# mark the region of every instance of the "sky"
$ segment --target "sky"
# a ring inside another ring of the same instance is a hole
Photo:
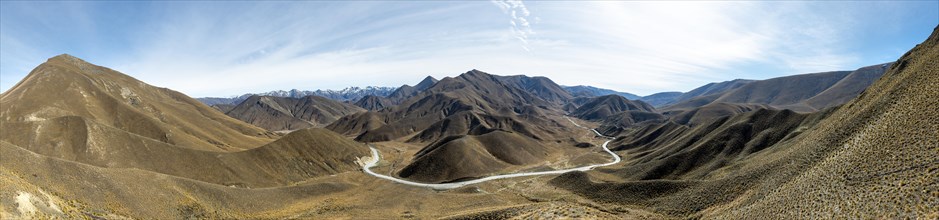
[[[939,25],[939,1],[869,1],[797,2],[735,1],[731,2],[633,1],[568,2],[558,1],[479,1],[221,2],[141,1],[0,2],[0,92],[10,88],[46,59],[65,52],[95,64],[115,69],[152,85],[173,89],[195,97],[226,97],[252,92],[297,89],[340,89],[352,86],[397,86],[417,83],[426,76],[451,77],[475,69],[498,75],[546,76],[562,85],[587,85],[644,95],[667,91],[687,91],[707,83],[737,79],[761,79],[805,73],[853,69],[893,61],[924,39]]]

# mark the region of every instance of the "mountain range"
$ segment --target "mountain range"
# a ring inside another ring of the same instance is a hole
[[[540,218],[622,219],[627,218],[788,219],[817,218],[936,218],[936,172],[939,168],[939,61],[939,26],[930,37],[895,61],[852,70],[802,74],[762,80],[735,80],[708,84],[690,91],[659,93],[644,97],[586,86],[563,87],[546,77],[517,75],[501,76],[474,69],[442,80],[427,76],[413,87],[352,89],[331,96],[298,91],[199,101],[171,89],[154,87],[122,73],[64,54],[46,60],[0,97],[0,218],[212,218],[216,219],[445,218],[465,219]],[[462,183],[505,174],[531,174],[612,162],[616,163],[558,174],[536,175],[485,181],[453,189],[424,187],[420,184]]]
[[[290,131],[313,127],[322,127],[333,122],[343,116],[364,111],[366,110],[351,104],[337,101],[319,96],[311,95],[300,98],[270,96],[252,96],[226,111],[225,114],[229,116],[271,131]]]
[[[363,88],[359,87],[350,87],[339,90],[322,90],[318,89],[314,91],[292,89],[288,91],[282,90],[273,91],[261,93],[250,93],[228,98],[212,97],[208,97],[196,98],[207,105],[216,105],[220,104],[227,105],[236,105],[242,102],[252,96],[270,96],[277,97],[300,98],[313,95],[324,97],[340,101],[353,101],[369,95],[382,96],[386,96],[392,93],[397,88],[391,87],[371,86],[367,86]]]

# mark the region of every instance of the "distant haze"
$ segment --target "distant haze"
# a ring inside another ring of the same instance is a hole
[[[430,75],[440,79],[474,69],[502,75],[546,76],[563,85],[588,85],[641,95],[664,91],[686,91],[706,83],[740,78],[759,79],[802,73],[856,69],[862,66],[893,61],[927,36],[939,22],[939,1],[901,2],[539,2],[503,1],[487,2],[65,2],[2,2],[0,9],[0,90],[6,91],[45,59],[65,52],[117,70],[154,85],[174,89],[195,97],[215,96],[220,97],[277,90],[341,89],[352,86],[399,86]]]

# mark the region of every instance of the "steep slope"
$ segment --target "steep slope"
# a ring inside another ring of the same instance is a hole
[[[215,105],[211,105],[211,107],[219,111],[224,113],[229,111],[236,107],[234,106],[236,105],[226,104],[213,104]]]
[[[602,134],[609,136],[614,136],[623,132],[640,124],[652,124],[665,122],[668,118],[667,116],[654,112],[631,110],[633,111],[624,111],[606,117],[600,120],[600,126],[596,130]]]
[[[570,94],[575,97],[592,97],[609,95],[614,94],[619,95],[631,100],[638,100],[643,97],[637,95],[625,92],[620,92],[608,89],[599,88],[590,86],[579,85],[577,86],[561,86]]]
[[[419,91],[423,91],[431,87],[436,83],[440,81],[435,78],[431,76],[427,76],[420,82],[414,86],[415,89]]]
[[[295,131],[271,143],[248,150],[236,152],[210,152],[183,148],[139,136],[74,115],[46,120],[38,123],[7,122],[0,134],[2,140],[36,153],[55,158],[106,168],[132,168],[225,185],[255,187],[267,187],[284,185],[314,177],[359,169],[353,161],[356,157],[368,155],[367,148],[330,131],[322,129],[308,129]],[[21,135],[25,131],[37,131],[31,135]]]
[[[617,95],[607,95],[605,96],[595,97],[588,101],[571,113],[572,116],[587,120],[599,120],[624,111],[631,111],[654,112],[655,110],[652,106],[644,102],[636,100],[629,100],[624,97]]]
[[[356,106],[322,97],[316,96],[307,96],[299,99],[282,97],[262,96],[252,96],[226,113],[229,116],[272,131],[294,130],[312,127],[319,127],[333,122],[341,117],[365,110]]]
[[[722,95],[714,102],[745,103],[754,103],[767,104],[775,106],[782,106],[797,103],[812,97],[826,90],[850,74],[850,71],[837,71],[830,72],[789,76],[757,81],[749,83]]]
[[[402,86],[398,88],[393,92],[387,96],[387,99],[393,104],[401,103],[402,102],[411,97],[412,97],[420,92],[421,91],[419,91],[413,87],[408,85],[402,85]]]
[[[371,111],[375,111],[380,110],[386,107],[392,106],[392,102],[383,97],[377,96],[369,95],[362,98],[355,102],[355,105],[364,109]]]
[[[550,79],[545,77],[530,77],[522,75],[516,75],[514,76],[497,76],[496,78],[505,84],[510,85],[528,92],[546,101],[560,105],[565,103],[574,97],[559,85],[555,83]]]
[[[0,214],[6,219],[84,219],[93,218],[104,219],[143,218],[187,219],[208,218],[229,219],[286,218],[293,215],[287,207],[318,197],[348,190],[353,186],[347,183],[325,183],[303,184],[281,187],[257,188],[233,187],[138,169],[106,168],[40,155],[0,140],[0,190],[5,196],[0,202]],[[29,205],[38,207],[34,214],[19,208]],[[27,200],[13,200],[14,196],[27,196]],[[272,213],[284,217],[271,217]]]
[[[722,144],[698,145],[718,147],[685,153],[661,152],[664,157],[649,156],[659,151],[645,146],[659,145],[678,150],[685,144],[655,144],[656,141],[685,139],[680,137],[704,128],[650,128],[644,136],[622,138],[620,150],[631,151],[630,156],[655,160],[667,159],[659,165],[643,166],[627,166],[603,171],[608,174],[569,173],[552,180],[552,184],[599,201],[646,206],[658,212],[681,217],[748,219],[780,218],[784,219],[853,217],[860,218],[935,218],[937,213],[933,207],[938,203],[935,170],[939,170],[939,115],[935,110],[939,103],[939,54],[939,26],[929,38],[904,55],[878,80],[855,99],[840,107],[814,113],[810,117],[818,117],[819,121],[813,125],[803,123],[813,121],[803,119],[801,124],[778,141],[752,141],[762,137],[778,137],[786,132],[773,124],[791,125],[791,120],[768,120],[770,133],[751,135],[754,128],[768,123],[738,124],[713,134],[713,140],[740,140],[744,147],[731,151]],[[682,155],[686,158],[675,158],[670,161],[666,158]],[[772,111],[760,110],[745,115]],[[608,181],[598,182],[594,178],[604,178]],[[696,164],[687,164],[690,158]]]
[[[437,79],[430,76],[427,76],[420,82],[414,86],[403,85],[395,90],[387,96],[387,99],[392,105],[399,104],[410,98],[415,96],[419,93],[431,87],[439,81]]]
[[[789,110],[776,110],[760,109],[755,111],[723,117],[703,125],[690,128],[674,124],[653,125],[622,136],[612,144],[614,150],[628,152],[639,156],[628,168],[616,171],[618,175],[633,179],[645,180],[652,179],[691,179],[700,178],[734,160],[759,151],[780,141],[799,134],[795,129],[813,126],[826,116],[827,112],[812,115],[795,113]],[[680,134],[681,135],[663,135],[661,134]]]
[[[890,64],[888,63],[865,67],[852,71],[838,71],[788,76],[734,84],[737,87],[724,86],[724,90],[707,93],[682,100],[664,108],[666,110],[686,110],[714,103],[765,104],[776,108],[787,109],[803,112],[811,112],[842,104],[854,98],[882,74]]]
[[[332,124],[328,128],[342,134],[358,134],[356,140],[370,142],[394,140],[413,134],[420,133],[420,138],[409,140],[421,142],[433,142],[437,138],[463,133],[474,129],[474,121],[487,121],[494,122],[485,124],[485,129],[500,129],[519,132],[537,139],[553,138],[564,125],[555,119],[550,119],[545,116],[546,112],[560,116],[559,110],[553,109],[554,105],[525,91],[520,88],[502,83],[497,77],[477,70],[473,70],[456,77],[441,80],[423,92],[394,107],[384,109],[376,114],[362,114],[349,116]],[[350,130],[363,128],[363,124],[375,125],[379,121],[385,124],[377,128],[362,131]],[[448,124],[444,126],[436,126],[440,121],[460,122],[456,124]],[[470,118],[477,118],[485,120],[462,120]]]
[[[357,113],[343,117],[331,124],[326,126],[327,129],[349,136],[357,136],[367,131],[377,129],[386,125],[385,118],[382,114],[372,111],[364,112]]]
[[[327,130],[317,129],[295,131],[272,142],[264,136],[258,137],[242,134],[237,128],[277,137],[261,129],[228,117],[184,95],[165,89],[157,89],[112,70],[92,65],[67,55],[60,55],[37,67],[35,71],[1,97],[3,110],[0,114],[0,142],[4,143],[4,151],[17,152],[28,151],[48,158],[108,169],[129,169],[146,171],[229,186],[266,187],[290,185],[314,177],[358,169],[353,159],[368,154],[366,147]],[[210,142],[201,146],[194,140]],[[163,132],[157,136],[147,132]],[[217,140],[232,141],[228,145]],[[240,149],[230,146],[246,145]],[[229,146],[229,148],[217,148],[213,146]],[[248,145],[253,142],[262,142],[255,145]]]
[[[416,154],[414,160],[397,174],[402,177],[423,182],[443,182],[461,179],[486,176],[498,171],[515,166],[537,164],[543,162],[550,152],[549,148],[530,138],[509,132],[495,130],[481,135],[465,135],[451,136],[443,139],[424,148]]]
[[[235,151],[253,148],[271,141],[274,135],[264,130],[226,116],[220,112],[180,93],[169,89],[153,87],[114,70],[94,65],[68,55],[59,55],[38,66],[25,78],[0,97],[0,103],[3,107],[0,113],[4,128],[10,122],[39,123],[46,120],[69,116],[76,116],[153,140],[185,148],[209,151]]]
[[[824,91],[804,101],[803,103],[809,107],[816,109],[821,109],[845,103],[853,99],[882,76],[885,72],[894,63],[885,63],[861,68],[854,71]]]
[[[673,111],[662,113],[669,116],[670,120],[676,123],[691,126],[701,125],[720,118],[761,109],[774,109],[773,107],[763,104],[747,104],[725,103],[712,103],[700,107],[685,111]]]
[[[431,142],[448,136],[457,135],[477,135],[500,129],[509,129],[522,135],[539,140],[546,140],[560,138],[553,136],[558,132],[540,127],[556,123],[540,116],[544,114],[538,113],[529,113],[523,118],[518,117],[484,114],[469,111],[465,111],[454,114],[432,124],[408,140],[410,142]]]
[[[756,80],[738,79],[733,80],[715,83],[710,83],[687,92],[683,93],[676,98],[671,102],[665,105],[675,104],[700,97],[723,93],[727,91],[733,90],[742,86],[750,83]]]
[[[661,92],[639,98],[639,100],[643,101],[652,105],[657,108],[661,107],[674,102],[684,93],[680,92]]]
[[[814,130],[808,137],[793,145],[795,153],[816,161],[812,166],[790,180],[760,194],[738,200],[753,202],[739,203],[730,210],[717,214],[730,217],[737,216],[742,218],[767,216],[798,217],[810,217],[820,210],[831,215],[849,215],[863,218],[890,217],[934,218],[938,213],[932,207],[939,203],[935,182],[939,165],[939,117],[939,112],[935,111],[939,103],[939,68],[939,26],[929,38],[905,54],[886,73],[855,100],[849,103]],[[811,157],[819,153],[827,153],[822,157]]]

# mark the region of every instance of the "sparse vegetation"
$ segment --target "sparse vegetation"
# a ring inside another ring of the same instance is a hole
[[[939,111],[939,26],[929,38],[902,57],[877,80],[878,72],[869,69],[778,78],[768,81],[734,81],[712,84],[674,98],[681,103],[657,112],[651,105],[614,96],[576,98],[546,77],[498,76],[475,70],[438,81],[430,77],[415,87],[401,87],[394,97],[370,97],[359,104],[375,111],[364,112],[348,103],[331,104],[354,110],[337,112],[328,128],[308,128],[277,134],[231,118],[180,93],[168,89],[153,87],[116,71],[94,65],[68,55],[53,56],[0,98],[0,218],[85,219],[167,218],[186,219],[320,219],[339,218],[558,219],[621,219],[714,218],[718,219],[887,218],[939,219]],[[618,135],[610,144],[625,161],[608,167],[559,175],[495,180],[446,191],[407,186],[361,174],[359,161],[370,154],[367,143],[382,151],[382,163],[375,170],[425,182],[457,181],[506,172],[552,169],[608,159],[597,150],[598,136],[579,127],[601,127],[605,135]],[[302,106],[323,100],[277,100],[258,97],[231,110],[247,114],[304,112],[289,116],[324,125]],[[293,129],[292,120],[274,121],[266,116],[250,118],[272,123],[273,129]],[[773,82],[804,87],[772,87]],[[565,119],[567,113],[587,120]],[[822,108],[848,101],[841,107]],[[870,88],[856,85],[873,82]]]

